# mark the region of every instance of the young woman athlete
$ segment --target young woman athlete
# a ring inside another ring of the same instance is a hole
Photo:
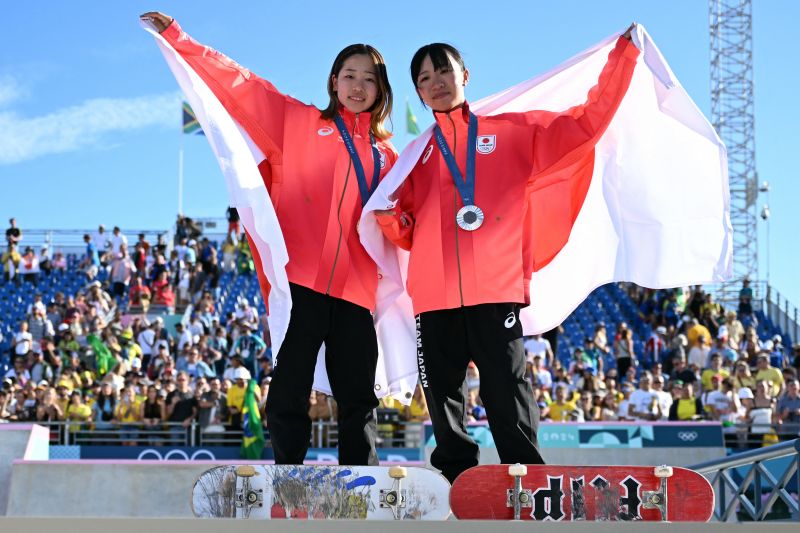
[[[318,351],[324,342],[329,382],[338,405],[339,463],[355,465],[376,464],[374,408],[378,405],[374,390],[378,351],[373,319],[378,278],[376,266],[360,244],[356,228],[364,203],[397,158],[384,124],[392,109],[392,94],[382,56],[374,47],[364,44],[349,45],[337,55],[327,80],[329,103],[323,111],[280,93],[271,83],[251,73],[223,55],[192,40],[172,18],[160,13],[146,13],[141,17],[150,22],[211,89],[229,113],[247,133],[266,158],[259,167],[277,215],[289,255],[286,271],[290,285],[292,307],[288,330],[280,350],[267,401],[267,421],[277,464],[302,464],[310,441],[309,401]],[[264,288],[263,271],[258,274]]]
[[[566,174],[589,155],[605,130],[627,90],[639,52],[631,42],[629,29],[613,49],[595,87],[590,90],[586,102],[561,113],[537,111],[478,117],[471,112],[464,93],[470,75],[457,48],[439,42],[418,49],[411,62],[411,78],[423,103],[432,109],[436,123],[431,140],[396,196],[398,202],[394,210],[376,212],[378,223],[385,236],[410,252],[407,287],[416,317],[419,343],[418,364],[437,444],[430,461],[452,482],[462,471],[478,463],[478,447],[466,432],[465,371],[471,359],[481,371],[480,391],[501,463],[543,463],[537,444],[538,409],[525,376],[525,356],[518,310],[530,303],[529,282],[535,266],[531,249],[529,192],[536,188],[570,183]],[[573,206],[552,205],[552,215],[568,217]],[[564,202],[569,204],[569,191],[559,189]]]

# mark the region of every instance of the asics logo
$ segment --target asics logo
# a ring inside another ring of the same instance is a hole
[[[318,130],[318,135],[322,136],[326,136],[331,135],[334,131],[335,130],[331,127],[323,127],[319,129]]]
[[[504,324],[505,328],[509,329],[513,327],[516,323],[516,317],[512,311],[511,313],[509,313],[504,322]]]
[[[425,152],[422,159],[422,164],[426,164],[432,154],[433,149],[433,145],[431,144]]]

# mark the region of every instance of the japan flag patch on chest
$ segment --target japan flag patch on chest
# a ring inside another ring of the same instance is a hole
[[[496,145],[496,135],[479,135],[476,140],[476,148],[478,153],[483,154],[488,154],[492,153],[495,149]]]

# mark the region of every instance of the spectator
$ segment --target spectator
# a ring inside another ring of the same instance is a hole
[[[524,341],[524,347],[526,354],[526,359],[530,368],[532,366],[534,356],[538,355],[542,357],[546,367],[551,367],[554,356],[549,340],[543,338],[541,334],[536,334]]]
[[[123,244],[127,250],[128,242],[127,237],[123,234],[118,226],[115,226],[112,231],[112,235],[109,239],[110,245],[110,250],[112,257],[117,257],[121,252]]]
[[[569,420],[573,417],[573,413],[577,410],[577,406],[574,401],[567,399],[568,389],[566,385],[560,383],[555,386],[555,397],[553,403],[550,404],[550,408],[549,415],[551,420],[556,421],[564,421]]]
[[[256,331],[247,325],[242,325],[240,328],[240,336],[233,345],[230,352],[230,356],[238,355],[242,360],[244,365],[252,375],[255,371],[255,361],[263,355],[266,351],[266,344]]]
[[[634,419],[647,420],[651,421],[660,419],[662,416],[661,408],[658,395],[651,389],[652,381],[651,375],[646,371],[639,380],[639,388],[632,393],[629,399],[628,416]]]
[[[99,255],[104,255],[111,246],[109,234],[105,230],[104,224],[100,224],[97,231],[90,237],[91,242],[93,243]]]
[[[96,428],[100,430],[107,430],[111,429],[114,416],[118,400],[117,392],[109,381],[104,381],[101,385],[100,391],[92,405],[94,423]]]
[[[201,431],[209,433],[216,433],[224,431],[224,424],[228,419],[229,416],[227,408],[227,396],[221,389],[221,381],[216,377],[210,377],[208,380],[209,389],[201,394],[198,403],[198,420]]]
[[[185,328],[183,322],[177,322],[174,327],[177,335],[178,336],[177,347],[178,354],[182,354],[187,347],[191,347],[194,343],[194,339],[191,331],[187,328]]]
[[[553,381],[551,372],[544,366],[543,358],[540,354],[533,357],[533,362],[530,370],[531,372],[531,382],[536,385],[540,386],[544,390],[548,391],[552,389]]]
[[[699,398],[695,397],[694,392],[694,388],[692,383],[683,383],[681,387],[681,396],[679,400],[674,402],[671,407],[668,418],[671,421],[691,421],[703,419],[703,405]]]
[[[619,407],[616,400],[615,395],[607,393],[607,394],[603,396],[600,406],[600,414],[599,421],[619,421],[618,410]]]
[[[133,284],[130,289],[129,294],[129,308],[136,308],[141,307],[143,313],[146,314],[148,310],[152,296],[150,288],[144,285],[142,276],[136,275],[133,279]]]
[[[61,251],[56,251],[53,258],[52,265],[53,271],[59,274],[63,275],[66,271],[67,267],[67,263],[66,259]]]
[[[32,341],[31,349],[37,348],[43,338],[48,337],[52,337],[56,334],[52,323],[47,316],[45,307],[41,303],[33,307],[33,314],[28,322],[28,330],[30,333]]]
[[[144,430],[145,435],[147,435],[148,444],[153,445],[160,445],[162,441],[158,436],[162,430],[162,425],[166,418],[166,411],[165,404],[166,392],[158,389],[154,386],[148,387],[145,400],[140,405],[140,417]]]
[[[189,376],[184,372],[179,372],[176,377],[177,389],[168,394],[166,401],[166,413],[168,422],[170,422],[170,429],[173,439],[173,444],[183,445],[187,442],[188,434],[188,430],[197,416],[198,402],[193,392],[189,387]]]
[[[594,330],[593,341],[595,348],[599,350],[604,353],[610,353],[610,348],[608,345],[606,327],[605,323],[601,321],[596,324]]]
[[[24,252],[18,265],[19,273],[24,281],[33,284],[34,286],[38,284],[38,280],[40,272],[39,260],[35,254],[34,250],[28,246]]]
[[[5,234],[7,242],[9,248],[13,245],[18,246],[23,237],[22,232],[17,226],[16,219],[12,217],[9,220],[10,227],[6,230]]]
[[[756,448],[765,443],[766,435],[774,433],[772,424],[776,422],[776,415],[775,411],[776,405],[775,399],[771,394],[772,389],[771,384],[767,381],[757,381],[752,406],[747,412],[747,419],[749,424],[748,447],[752,448]]]
[[[698,368],[705,368],[709,362],[709,358],[710,348],[707,343],[707,337],[702,333],[697,335],[694,343],[690,349],[687,358],[689,366],[695,366]]]
[[[168,314],[173,314],[175,310],[175,296],[172,287],[167,278],[168,274],[166,270],[161,271],[156,280],[153,284],[153,288],[155,295],[153,303],[156,305],[165,307]]]
[[[712,381],[715,376],[718,376],[717,385],[721,385],[722,380],[730,376],[730,371],[722,366],[722,355],[719,353],[715,353],[710,358],[710,364],[708,368],[704,369],[701,375],[702,392],[707,392],[713,390]]]
[[[731,348],[728,342],[727,336],[721,332],[717,337],[714,345],[709,352],[709,356],[713,357],[714,354],[720,354],[722,358],[722,363],[724,366],[732,368],[738,357],[737,351]]]
[[[666,337],[667,331],[664,326],[658,326],[651,334],[645,344],[644,353],[642,363],[643,369],[650,369],[656,363],[661,362],[662,356],[666,348]]]
[[[631,330],[626,327],[619,330],[619,339],[614,342],[614,352],[618,373],[621,375],[626,375],[629,368],[635,366],[635,356]]]
[[[0,262],[3,268],[5,281],[8,282],[12,281],[19,286],[19,281],[18,272],[20,263],[22,258],[17,249],[17,245],[12,243],[8,247],[6,251],[0,257]]]
[[[84,234],[84,241],[86,244],[86,250],[84,258],[79,265],[79,269],[83,270],[88,280],[91,281],[98,275],[101,262],[100,257],[96,243],[89,234]]]
[[[227,208],[226,213],[226,217],[228,221],[228,229],[226,237],[235,240],[239,234],[240,230],[240,216],[236,208],[232,206]]]
[[[203,377],[207,378],[214,377],[215,373],[207,363],[200,358],[198,349],[196,347],[190,346],[187,351],[186,356],[178,359],[176,369],[180,373],[186,373],[193,379]]]
[[[57,422],[63,420],[63,412],[57,401],[55,389],[51,388],[46,388],[42,395],[42,401],[36,406],[35,415],[35,420],[39,423],[46,423]]]
[[[232,377],[233,385],[227,390],[227,404],[230,417],[229,421],[230,427],[235,430],[239,430],[242,426],[242,412],[247,384],[251,377],[246,368],[239,366],[232,373]]]
[[[222,252],[223,256],[222,267],[223,272],[228,273],[233,273],[236,269],[237,246],[234,237],[233,239],[229,234],[224,241],[222,247]]]
[[[658,399],[660,414],[661,412],[660,420],[667,420],[670,409],[673,402],[673,398],[671,393],[664,390],[665,382],[665,377],[662,375],[652,375],[652,389]]]
[[[777,415],[779,426],[779,433],[781,440],[788,440],[796,438],[800,435],[800,385],[795,377],[786,381],[786,392],[778,399],[777,406]]]
[[[19,325],[19,331],[14,336],[12,342],[12,347],[16,356],[19,357],[25,357],[33,347],[33,337],[29,330],[29,323],[23,320]]]
[[[110,274],[111,284],[111,295],[115,298],[118,303],[122,300],[127,292],[132,277],[137,272],[136,267],[128,254],[127,245],[121,244],[119,252],[113,254],[113,258],[111,262],[111,270]]]
[[[113,420],[120,428],[120,438],[122,446],[133,446],[137,445],[138,433],[139,424],[141,420],[141,406],[139,401],[135,397],[135,389],[131,386],[126,386],[121,388],[119,401],[114,410],[114,416]]]
[[[738,317],[746,323],[751,323],[754,317],[752,305],[753,291],[751,287],[749,278],[745,277],[742,283],[742,288],[739,293],[739,300],[737,312],[738,312]]]
[[[710,331],[704,325],[700,324],[698,318],[691,318],[689,322],[690,327],[688,329],[686,334],[689,344],[692,348],[698,346],[703,346],[707,347],[710,346],[710,342],[712,337]]]
[[[757,356],[756,363],[756,371],[755,378],[756,382],[769,382],[771,387],[769,396],[772,398],[778,398],[784,391],[784,380],[782,372],[778,369],[770,365],[769,355],[763,352]],[[759,390],[757,386],[756,393]],[[756,396],[756,401],[758,400],[758,396]]]

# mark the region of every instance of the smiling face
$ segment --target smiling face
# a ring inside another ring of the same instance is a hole
[[[415,81],[418,94],[425,104],[433,110],[441,112],[450,110],[462,104],[465,100],[464,89],[469,79],[469,70],[461,67],[456,59],[448,53],[447,58],[448,62],[437,69],[430,55],[426,55],[420,65],[419,73]]]
[[[370,56],[365,54],[357,54],[349,57],[345,60],[338,74],[332,76],[332,85],[340,103],[351,112],[358,113],[368,111],[373,107],[378,95],[377,73],[374,62]]]

